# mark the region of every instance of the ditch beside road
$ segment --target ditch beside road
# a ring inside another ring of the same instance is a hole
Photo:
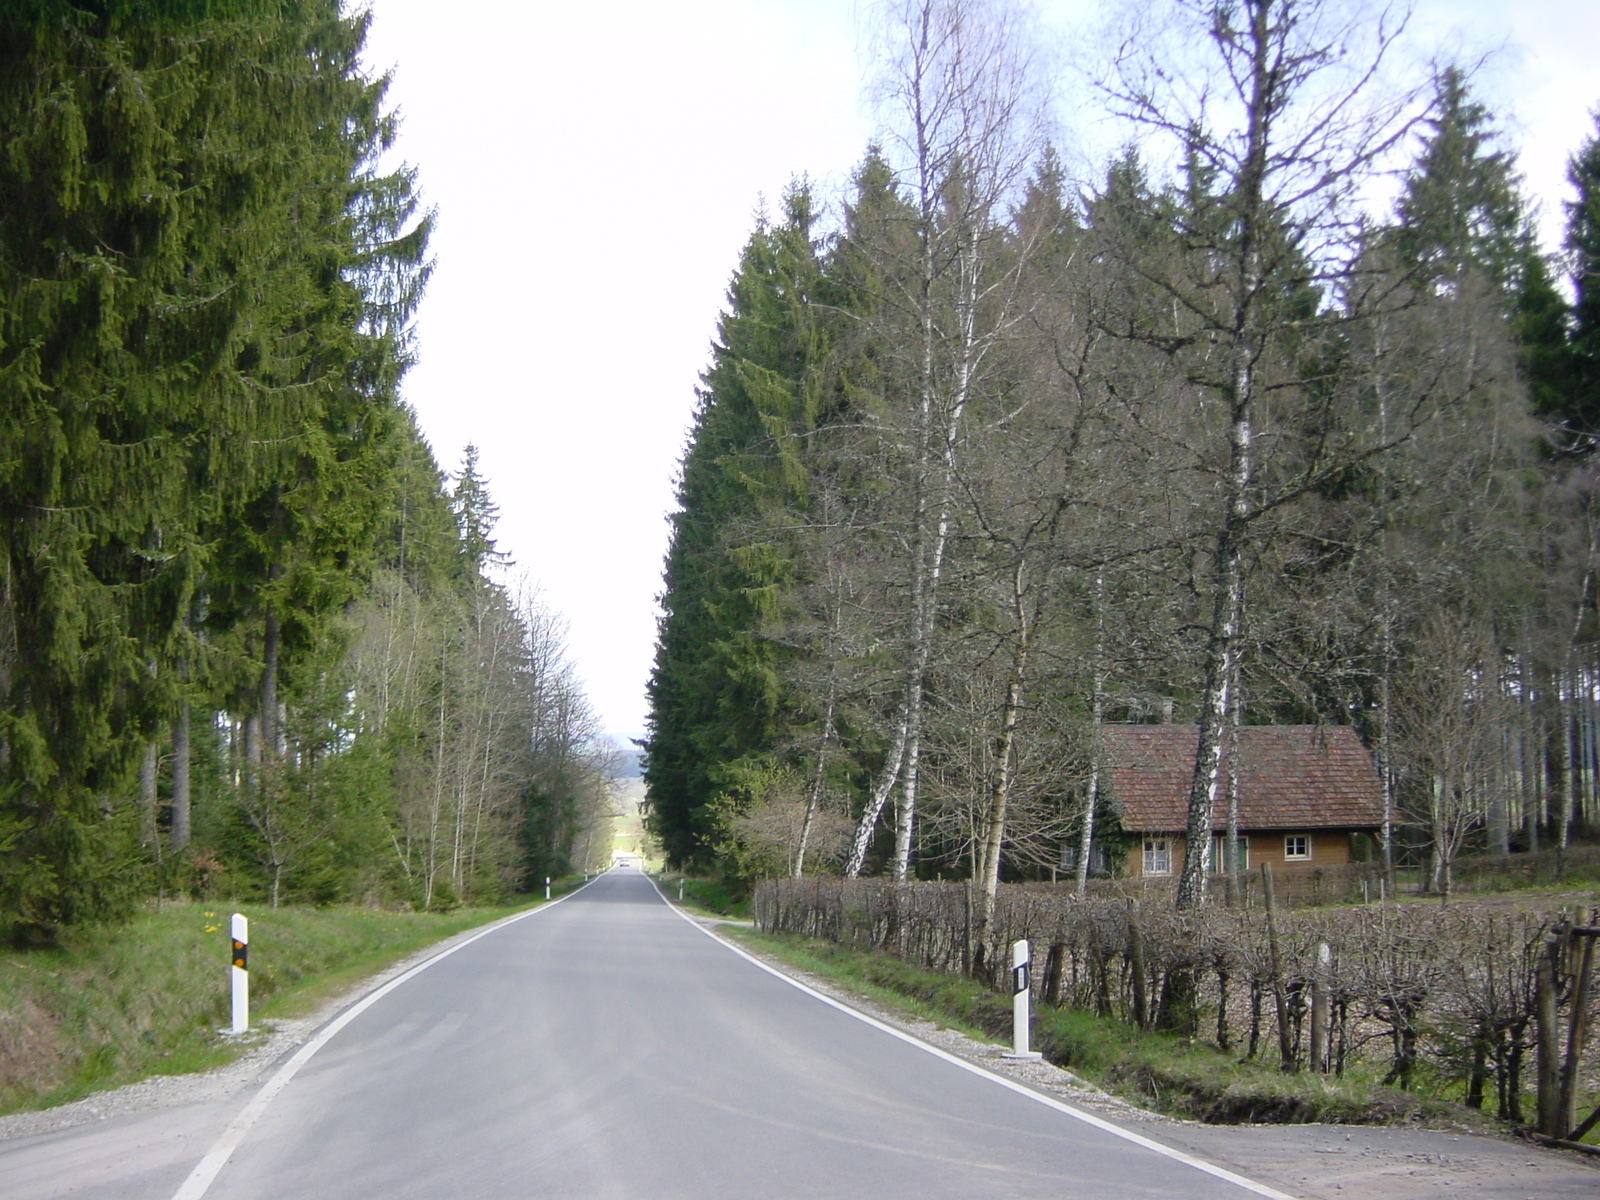
[[[1006,1047],[978,1039],[847,988],[788,962],[766,948],[735,937],[729,939],[768,965],[847,1005],[990,1071],[1120,1124],[1156,1141],[1197,1156],[1306,1200],[1594,1200],[1600,1193],[1600,1161],[1574,1152],[1539,1147],[1515,1137],[1408,1125],[1386,1126],[1314,1124],[1215,1125],[1170,1117],[1141,1108],[1047,1062],[1018,1062],[1002,1056]],[[696,920],[719,933],[730,933],[750,923],[697,914]]]

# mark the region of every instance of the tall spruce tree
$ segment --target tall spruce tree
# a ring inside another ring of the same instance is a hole
[[[499,515],[498,506],[493,503],[483,479],[478,470],[478,447],[469,444],[464,451],[463,465],[451,494],[451,505],[458,525],[463,569],[469,578],[478,579],[492,565],[509,563],[508,555],[498,550],[491,534]]]
[[[749,803],[751,770],[773,753],[781,736],[781,648],[766,634],[781,610],[794,565],[788,548],[765,532],[767,514],[794,500],[805,484],[797,465],[801,439],[815,423],[827,334],[814,303],[824,287],[814,230],[816,215],[809,185],[797,183],[786,192],[781,221],[760,224],[747,245],[729,291],[682,469],[661,598],[663,612],[649,691],[651,709],[645,773],[649,827],[674,862],[709,861],[719,838],[718,813]]]
[[[1425,121],[1424,143],[1397,205],[1398,225],[1395,237],[1398,250],[1420,284],[1458,288],[1469,271],[1482,274],[1510,303],[1515,294],[1527,260],[1530,232],[1513,153],[1502,145],[1487,107],[1472,97],[1466,75],[1458,66],[1446,67],[1435,76],[1433,104]]]
[[[1576,195],[1566,203],[1567,225],[1566,248],[1571,258],[1574,299],[1571,330],[1571,373],[1566,403],[1559,414],[1577,430],[1591,437],[1600,436],[1600,109],[1595,110],[1596,130],[1569,160],[1567,177]]]
[[[331,512],[337,494],[354,510],[373,504],[369,455],[406,359],[404,324],[421,280],[427,222],[415,222],[407,176],[376,176],[371,165],[394,131],[381,106],[384,82],[365,79],[358,60],[366,19],[345,17],[337,0],[197,0],[160,4],[37,2],[0,13],[0,485],[0,622],[6,631],[0,676],[1,917],[40,931],[115,911],[137,887],[123,794],[142,749],[194,690],[197,617],[223,622],[253,589],[274,603],[289,555],[240,549],[240,541],[342,541],[312,555],[337,571],[349,564],[354,526]],[[342,599],[348,588],[310,589]]]
[[[1398,206],[1394,240],[1400,257],[1420,286],[1459,292],[1463,287],[1487,286],[1497,298],[1520,348],[1521,370],[1537,411],[1561,419],[1569,373],[1565,305],[1553,281],[1550,267],[1540,252],[1513,151],[1507,147],[1486,105],[1473,97],[1466,72],[1451,65],[1435,75],[1433,102],[1421,151],[1407,178]]]

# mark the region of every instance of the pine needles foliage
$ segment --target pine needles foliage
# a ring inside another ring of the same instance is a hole
[[[438,885],[460,899],[518,887],[521,818],[463,782],[486,763],[496,797],[521,797],[532,768],[531,740],[534,627],[503,586],[486,579],[489,500],[461,514],[398,391],[412,359],[412,317],[429,274],[432,215],[420,206],[414,171],[380,164],[398,130],[382,77],[370,77],[359,61],[369,19],[332,0],[34,0],[0,12],[0,721],[0,924],[21,940],[49,941],[73,925],[118,917],[154,888],[312,899],[407,899],[430,905]],[[362,638],[379,624],[390,649],[407,633],[384,622],[421,614],[451,631],[430,641],[440,667],[399,705],[389,679],[362,676]],[[603,798],[605,757],[589,716],[573,753],[588,813]],[[462,691],[473,654],[497,654],[494,701]],[[427,731],[448,728],[478,753],[446,763]],[[567,828],[545,859],[564,862],[572,839]],[[397,587],[408,599],[388,610],[378,597]]]

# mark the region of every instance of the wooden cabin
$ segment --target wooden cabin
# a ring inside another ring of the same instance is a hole
[[[1383,816],[1382,784],[1374,762],[1351,728],[1342,726],[1242,726],[1236,731],[1238,819],[1243,869],[1268,861],[1290,867],[1336,865],[1351,862],[1353,846],[1380,833]],[[1122,874],[1134,877],[1177,875],[1182,869],[1189,788],[1198,747],[1197,725],[1106,725],[1099,727],[1111,799],[1119,811],[1122,829],[1133,840]],[[1222,869],[1230,771],[1236,770],[1225,747],[1212,819],[1213,841],[1208,861],[1212,870]]]

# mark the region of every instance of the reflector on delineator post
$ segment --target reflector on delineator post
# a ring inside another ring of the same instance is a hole
[[[231,964],[230,969],[232,992],[232,1034],[241,1034],[249,1030],[248,969],[248,920],[243,914],[233,913],[231,919]]]
[[[1003,1053],[1004,1058],[1036,1060],[1042,1058],[1041,1054],[1030,1051],[1030,995],[1031,981],[1029,944],[1027,940],[1020,940],[1012,943],[1013,1031],[1013,1050]]]

